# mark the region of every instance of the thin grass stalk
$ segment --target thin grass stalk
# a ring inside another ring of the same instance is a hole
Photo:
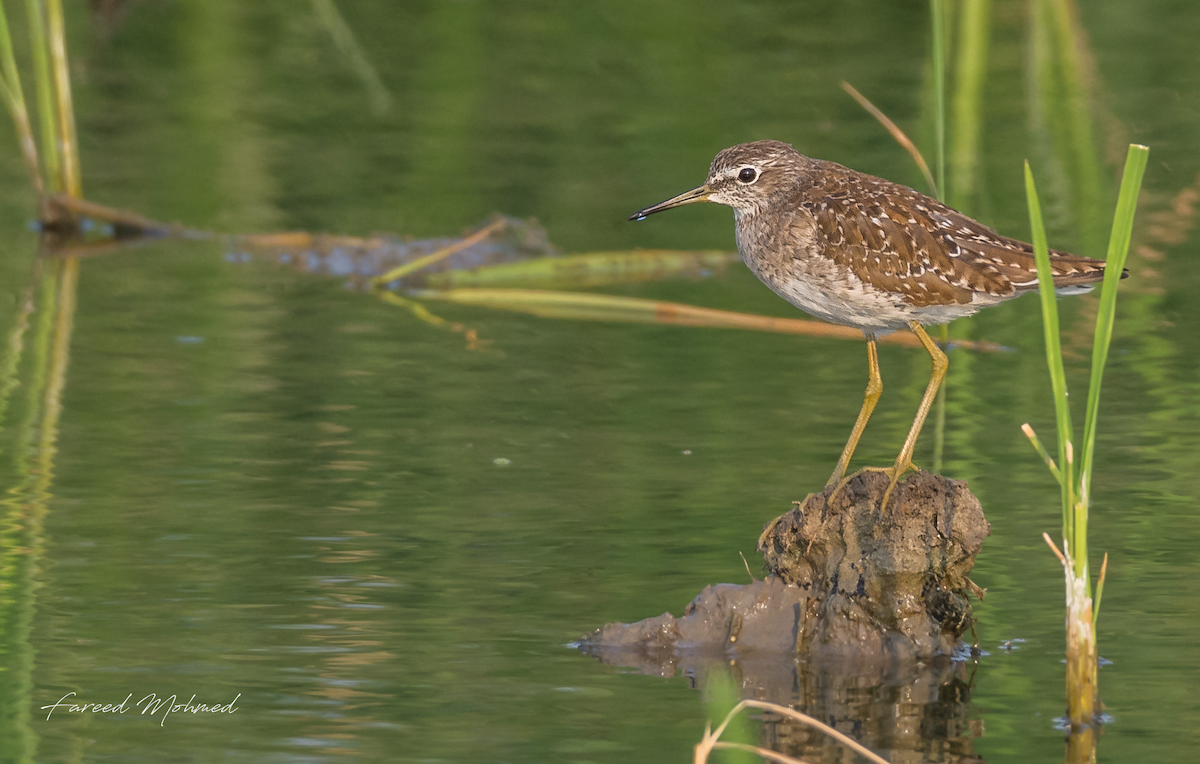
[[[1089,255],[1096,256],[1102,243],[1098,238],[1103,214],[1102,202],[1107,185],[1097,154],[1088,91],[1085,39],[1078,18],[1078,7],[1075,0],[1042,0],[1049,3],[1049,18],[1061,84],[1061,116],[1065,121],[1069,140],[1064,149],[1072,155],[1075,194],[1078,194],[1077,211],[1085,242],[1095,249]]]
[[[961,4],[956,59],[953,132],[950,154],[950,163],[953,179],[950,188],[950,198],[962,211],[969,212],[968,204],[976,193],[982,126],[982,95],[987,69],[991,0],[965,0]]]
[[[931,52],[933,64],[933,81],[935,112],[936,161],[938,176],[934,194],[939,201],[946,201],[948,191],[945,182],[945,140],[946,136],[945,77],[946,51],[948,47],[946,35],[946,11],[943,0],[931,0]],[[941,472],[944,453],[947,385],[942,385],[938,391],[935,402],[933,457],[933,472]],[[946,323],[939,327],[940,344],[945,348],[949,339],[949,328]]]
[[[943,467],[945,440],[946,412],[946,387],[944,383],[939,390],[934,405],[934,420],[932,469],[933,473],[940,474]],[[944,324],[940,327],[939,340],[939,345],[944,348],[948,346],[949,341],[948,326]]]
[[[11,34],[3,4],[0,2],[0,94],[13,120],[21,151],[31,177],[31,181],[38,196],[42,196],[44,187],[39,166],[37,147],[33,134],[24,97],[18,69],[16,64]]]
[[[385,113],[390,106],[392,98],[377,71],[363,52],[350,27],[343,18],[332,0],[312,0],[315,11],[339,50],[349,61],[356,74],[363,82],[368,91],[372,110],[378,114]]]
[[[48,47],[49,36],[43,9],[43,0],[25,0],[34,77],[42,138],[42,151],[45,163],[46,183],[50,193],[62,192],[61,157],[59,150],[58,129],[59,122],[55,104],[55,88]]]
[[[1042,310],[1047,359],[1055,404],[1059,463],[1062,475],[1061,488],[1063,538],[1069,542],[1072,552],[1075,548],[1070,512],[1074,504],[1074,481],[1072,443],[1072,428],[1061,348],[1056,298],[1043,217],[1032,172],[1027,160],[1025,164],[1025,179]]]
[[[921,152],[911,140],[897,125],[847,81],[841,81],[841,87],[884,127],[894,139],[908,152],[922,173],[934,196],[940,198],[939,186]]]
[[[1033,429],[1027,422],[1022,425],[1023,431],[1045,463],[1053,476],[1060,484],[1062,480],[1062,476],[1054,460],[1043,445]]]
[[[61,0],[46,0],[50,55],[52,61],[57,102],[58,132],[62,156],[61,171],[63,192],[73,197],[82,197],[81,172],[65,38],[65,24]]]
[[[1108,248],[1105,274],[1101,289],[1100,302],[1096,320],[1091,372],[1085,420],[1080,468],[1080,501],[1085,507],[1089,504],[1090,487],[1096,436],[1102,378],[1112,338],[1117,291],[1129,250],[1137,200],[1147,164],[1149,151],[1147,147],[1134,144],[1129,147]]]
[[[763,759],[781,764],[808,764],[806,762],[766,748],[742,743],[722,741],[716,741],[711,744],[711,750],[730,750],[755,754]],[[707,761],[707,753],[703,758],[697,759],[702,764]]]
[[[945,178],[945,77],[946,41],[945,27],[946,13],[944,0],[931,0],[933,85],[935,117],[935,139],[936,145],[935,160],[938,195],[940,201],[946,189]]]

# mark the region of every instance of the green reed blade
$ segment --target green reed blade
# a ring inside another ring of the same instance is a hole
[[[57,134],[58,122],[54,94],[54,84],[48,48],[48,34],[42,0],[26,0],[26,12],[29,28],[30,44],[42,140],[42,152],[45,159],[46,181],[51,193],[62,192],[61,161]]]
[[[1086,506],[1090,492],[1090,479],[1092,472],[1102,378],[1112,337],[1118,286],[1128,254],[1139,192],[1148,160],[1149,148],[1131,143],[1129,148],[1111,233],[1095,328],[1091,373],[1084,428],[1082,457],[1080,463],[1080,497]]]
[[[82,197],[82,178],[74,114],[65,36],[65,25],[61,0],[46,0],[48,40],[57,102],[58,136],[62,151],[61,172],[63,192],[73,197]]]
[[[1027,422],[1021,426],[1024,433],[1043,460],[1054,477],[1061,484],[1062,480],[1062,476],[1055,462],[1043,445],[1033,429]]]
[[[1063,536],[1069,543],[1073,557],[1075,552],[1075,542],[1070,521],[1070,512],[1074,504],[1073,476],[1072,429],[1060,340],[1056,297],[1043,218],[1031,169],[1027,160],[1025,166],[1025,181],[1037,268],[1039,293],[1041,299],[1047,360],[1050,374],[1055,406],[1062,493]]]

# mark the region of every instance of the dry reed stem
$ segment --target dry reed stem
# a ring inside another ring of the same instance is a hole
[[[423,257],[400,266],[372,280],[373,284],[381,287],[407,274],[429,266],[451,255],[464,250],[484,240],[493,233],[506,226],[506,221],[501,218],[484,227],[475,233],[449,246]]]
[[[694,327],[727,328],[840,339],[862,340],[862,333],[857,329],[810,320],[779,318],[699,307],[678,303],[602,294],[546,290],[495,288],[460,288],[443,290],[412,290],[408,294],[419,299],[433,299],[469,305],[527,313],[547,318],[620,321],[669,324]],[[950,342],[950,347],[996,353],[1004,348],[996,343],[963,340]],[[898,332],[879,338],[879,342],[914,347],[921,345],[915,335]]]
[[[753,574],[750,569],[747,561],[743,553],[739,550],[739,555],[743,562],[746,570],[752,582],[757,583],[758,581]]]
[[[914,160],[923,174],[935,197],[938,195],[938,188],[929,167],[920,151],[902,130],[864,96],[846,81],[841,81],[841,87],[878,121],[885,127],[892,136],[910,155]]]
[[[712,744],[711,749],[724,749],[741,750],[751,752],[765,759],[771,760],[785,764],[809,764],[805,760],[797,759],[781,753],[763,747],[740,743],[720,741]]]
[[[1049,535],[1044,532],[1043,537],[1059,559],[1064,569],[1067,611],[1066,618],[1066,684],[1068,719],[1072,735],[1096,724],[1098,713],[1098,656],[1095,636],[1093,600],[1087,593],[1087,569],[1085,565],[1082,576],[1076,576],[1070,548],[1065,541],[1062,552],[1054,545]],[[1101,573],[1106,572],[1106,562]]]
[[[1053,541],[1049,534],[1044,532],[1043,534],[1043,539],[1058,558],[1060,562],[1065,565],[1068,563],[1066,558]]]
[[[744,744],[720,742],[719,739],[735,715],[745,708],[756,708],[775,713],[794,720],[819,731],[864,757],[874,764],[890,764],[885,759],[846,735],[812,717],[785,706],[765,701],[747,699],[740,702],[731,710],[715,731],[711,729],[711,725],[707,725],[703,738],[695,747],[694,764],[705,764],[709,754],[715,748],[730,748],[752,751],[761,756],[786,764],[795,764],[798,760],[776,752]]]

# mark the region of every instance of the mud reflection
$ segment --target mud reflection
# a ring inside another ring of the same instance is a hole
[[[710,681],[730,672],[743,697],[785,705],[817,718],[894,762],[983,762],[974,751],[974,739],[983,735],[983,720],[973,717],[969,704],[975,664],[946,657],[926,661],[865,663],[861,661],[836,660],[808,661],[777,654],[729,657],[723,654],[664,654],[659,658],[632,651],[584,648],[606,665],[631,668],[643,674],[667,677],[683,676],[696,688],[705,691]],[[761,745],[810,762],[845,762],[847,750],[813,729],[768,713],[762,716]]]

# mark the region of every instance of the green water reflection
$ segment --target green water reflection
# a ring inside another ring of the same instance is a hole
[[[1,151],[0,320],[6,333],[26,316],[23,355],[0,435],[5,520],[0,539],[0,761],[467,761],[685,760],[707,714],[693,678],[645,676],[602,666],[565,646],[598,624],[680,610],[707,582],[742,581],[761,525],[825,480],[860,405],[865,367],[861,344],[727,331],[559,322],[438,304],[438,314],[476,329],[484,349],[339,284],[258,263],[233,263],[212,243],[167,243],[81,263],[65,384],[50,451],[40,450],[52,333],[45,300],[25,316],[26,292],[46,298],[48,264],[34,274],[33,204],[16,151]],[[69,3],[86,188],[92,200],[224,232],[300,228],[361,235],[380,230],[422,237],[452,235],[496,212],[539,219],[562,251],[731,248],[728,211],[692,208],[644,225],[624,222],[628,212],[699,182],[717,149],[747,139],[779,137],[810,153],[921,188],[912,163],[837,85],[847,79],[927,146],[925,2],[594,3],[344,2],[337,5],[394,100],[382,115],[307,3],[194,1],[131,4],[104,22]],[[1136,140],[1154,149],[1106,384],[1094,489],[1093,549],[1111,554],[1099,631],[1102,695],[1115,721],[1101,738],[1102,759],[1185,762],[1197,746],[1200,604],[1196,599],[1200,432],[1200,324],[1195,313],[1200,115],[1195,47],[1200,9],[1164,0],[1135,4],[1112,1],[1081,7],[1090,76],[1105,112],[1093,123],[1099,202],[1112,209],[1107,146]],[[1036,303],[1020,299],[953,326],[955,336],[998,341],[1017,353],[951,354],[944,473],[970,481],[994,527],[972,578],[990,592],[978,611],[983,658],[951,716],[966,747],[929,750],[992,762],[1060,760],[1062,575],[1039,535],[1059,527],[1056,487],[1018,429],[1025,420],[1048,433],[1053,422]],[[1028,82],[1039,3],[993,0],[973,188],[962,192],[973,212],[1006,234],[1025,236],[1020,160],[1042,161],[1052,242],[1065,249],[1090,247],[1072,189],[1079,164],[1051,165],[1073,138],[1051,130],[1054,100]],[[929,373],[922,351],[881,347],[885,394],[859,450],[860,463],[891,463]],[[738,267],[721,279],[616,287],[612,292],[792,318],[795,312]],[[158,718],[40,712],[70,691],[84,702],[114,703],[155,693],[223,705],[241,693],[236,714]],[[1062,303],[1073,389],[1084,390],[1092,300]],[[878,718],[922,699],[884,690],[860,696]]]

